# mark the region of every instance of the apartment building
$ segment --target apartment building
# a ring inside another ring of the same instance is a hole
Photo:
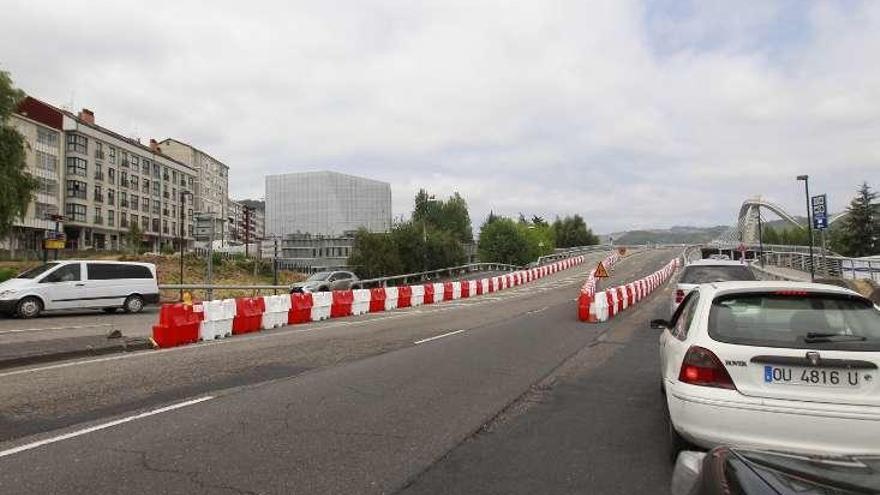
[[[13,114],[10,124],[23,136],[26,142],[26,169],[38,182],[38,187],[34,198],[23,217],[14,223],[11,233],[8,238],[3,240],[2,247],[13,253],[22,251],[37,252],[42,249],[44,240],[56,231],[63,232],[63,226],[60,216],[63,205],[62,185],[63,137],[61,112],[38,106],[26,100],[22,105],[18,113]]]
[[[236,201],[229,198],[227,209],[230,220],[231,219],[229,232],[231,240],[239,242],[255,242],[264,237],[264,208],[261,203],[251,200],[246,200]]]
[[[211,217],[214,223],[214,239],[224,242],[230,239],[229,230],[230,216],[228,211],[229,167],[205,152],[188,144],[175,139],[167,138],[158,143],[163,153],[187,165],[196,171],[194,190],[196,200],[195,211],[199,213],[196,219],[195,235],[196,241],[207,242],[211,236]]]
[[[15,120],[27,132],[37,125],[36,144],[33,148],[34,165],[46,169],[36,171],[36,177],[46,179],[46,193],[38,193],[28,212],[34,223],[42,211],[64,215],[59,226],[65,234],[68,249],[118,250],[128,246],[127,234],[131,225],[137,225],[142,232],[141,247],[153,251],[179,246],[180,242],[191,242],[193,238],[193,193],[196,171],[185,164],[163,154],[154,141],[150,147],[96,124],[94,113],[85,109],[75,115],[28,96],[19,107]],[[44,223],[38,227],[45,230],[55,230],[55,221]],[[58,183],[58,191],[53,204],[52,180]],[[51,163],[56,163],[57,173],[50,173]]]

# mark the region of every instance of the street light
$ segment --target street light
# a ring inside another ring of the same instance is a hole
[[[180,261],[180,270],[179,279],[181,286],[184,282],[184,258],[185,248],[184,233],[186,202],[186,196],[193,197],[193,192],[182,190],[180,193],[180,208],[179,237]],[[181,287],[180,292],[180,299],[183,300],[183,290]]]
[[[797,181],[804,181],[805,189],[806,202],[807,218],[809,241],[810,271],[811,277],[811,281],[815,281],[815,270],[814,261],[813,244],[812,221],[810,202],[809,185],[809,175],[797,175]]]

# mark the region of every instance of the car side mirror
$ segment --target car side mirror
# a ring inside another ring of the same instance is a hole
[[[653,329],[663,330],[667,329],[672,325],[667,320],[661,319],[655,319],[650,321],[650,327]]]

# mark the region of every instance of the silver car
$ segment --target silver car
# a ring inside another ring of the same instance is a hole
[[[356,288],[356,284],[359,280],[357,276],[353,273],[348,271],[322,271],[312,275],[302,282],[292,284],[291,289],[291,293],[302,292],[317,292],[337,290],[344,290]]]

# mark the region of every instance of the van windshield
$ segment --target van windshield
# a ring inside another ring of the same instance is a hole
[[[26,279],[33,279],[59,265],[59,263],[48,263],[33,268],[22,273],[15,278]]]

